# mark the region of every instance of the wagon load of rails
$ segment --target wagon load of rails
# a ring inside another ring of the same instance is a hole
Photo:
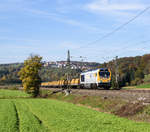
[[[81,73],[80,76],[80,78],[78,78],[70,80],[61,80],[48,82],[44,82],[40,85],[43,87],[64,88],[69,85],[70,87],[75,88],[88,88],[95,89],[100,88],[109,89],[111,86],[111,73],[110,69],[106,68],[101,68],[99,69],[86,71]]]

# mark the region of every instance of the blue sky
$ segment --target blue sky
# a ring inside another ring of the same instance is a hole
[[[93,41],[112,31],[135,16],[140,12],[150,5],[150,1],[146,0],[124,0],[126,1],[120,0],[0,0],[0,63],[5,63],[22,62],[31,54],[38,54],[43,56],[43,60],[50,61],[58,60],[62,60],[66,59],[66,54],[68,49],[70,49],[72,60],[80,60],[79,57],[80,56],[86,57],[84,61],[91,61],[102,62],[110,60],[117,55],[120,57],[142,55],[150,52],[150,9],[137,19],[109,37],[95,43],[91,43]],[[92,44],[88,45],[90,43]]]

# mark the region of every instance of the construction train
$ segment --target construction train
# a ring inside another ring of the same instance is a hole
[[[100,88],[109,89],[111,86],[111,73],[110,69],[106,68],[98,68],[100,69],[86,71],[81,73],[80,76],[80,78],[69,80],[71,81],[66,80],[62,80],[49,82],[44,82],[40,85],[43,87],[62,88],[66,88],[68,86],[72,88],[88,88],[95,89]]]

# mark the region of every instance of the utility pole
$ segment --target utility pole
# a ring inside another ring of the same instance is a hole
[[[81,56],[79,57],[81,60],[81,70],[83,70],[83,68],[84,64],[83,63],[85,58],[86,60],[86,57]]]
[[[67,76],[67,89],[66,94],[67,96],[70,92],[70,84],[69,84],[71,80],[71,76],[70,71],[71,67],[70,66],[70,51],[68,49],[67,56],[67,65],[66,66],[67,70],[67,74],[66,72]]]
[[[118,81],[119,77],[118,64],[118,56],[116,56],[115,59],[115,77],[117,86],[118,88]]]
[[[71,81],[70,80],[69,74],[70,68],[70,51],[68,49],[67,56],[67,71],[68,69],[67,74],[67,82]]]
[[[105,63],[104,67],[111,68],[111,66],[109,66],[109,62],[111,58],[112,57],[102,57],[103,61],[104,59],[104,65]]]

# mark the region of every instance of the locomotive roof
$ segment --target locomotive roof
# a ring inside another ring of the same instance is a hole
[[[94,69],[93,71],[93,69],[82,72],[81,74],[91,72],[98,71],[96,70],[104,71],[108,71],[108,68],[97,68],[99,69]]]

